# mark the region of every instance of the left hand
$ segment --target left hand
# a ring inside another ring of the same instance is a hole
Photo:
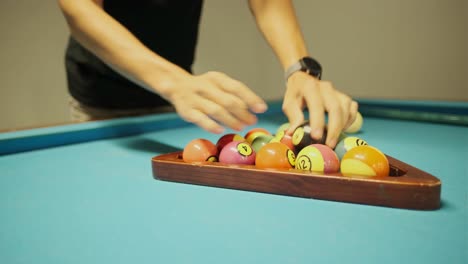
[[[326,145],[332,148],[336,146],[341,131],[345,129],[351,125],[355,118],[358,110],[358,104],[347,95],[335,89],[332,83],[328,81],[322,81],[304,72],[297,72],[289,77],[282,107],[283,111],[289,120],[290,126],[286,133],[290,135],[299,126],[303,123],[304,119],[303,110],[307,107],[309,111],[309,119],[311,130],[311,137],[317,140],[322,138],[323,132],[325,125],[325,112],[328,112],[328,119]]]

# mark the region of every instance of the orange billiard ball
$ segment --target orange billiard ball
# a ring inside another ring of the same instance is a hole
[[[389,162],[385,154],[376,148],[368,145],[363,145],[361,146],[357,146],[351,149],[345,153],[341,161],[340,170],[341,168],[341,173],[345,176],[351,176],[355,175],[367,177],[380,176],[389,176],[390,169]]]
[[[218,159],[217,157],[218,151],[217,147],[210,141],[206,139],[200,139],[195,139],[189,142],[185,147],[182,154],[184,162],[190,162],[217,161]]]
[[[293,151],[286,145],[280,142],[272,142],[263,146],[259,151],[256,156],[255,165],[259,168],[294,168],[295,164],[295,155]]]

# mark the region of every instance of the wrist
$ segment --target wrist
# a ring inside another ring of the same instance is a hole
[[[169,62],[167,63],[153,62],[145,68],[142,79],[146,87],[153,92],[158,94],[167,100],[171,99],[171,94],[175,91],[182,81],[192,76],[191,74],[178,66]]]
[[[311,57],[307,56],[300,59],[286,68],[284,75],[286,83],[290,77],[294,74],[298,72],[302,72],[312,76],[318,79],[321,79],[322,73],[322,67],[320,63],[316,60]]]

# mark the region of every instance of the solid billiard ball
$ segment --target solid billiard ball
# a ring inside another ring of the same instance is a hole
[[[295,155],[293,151],[286,145],[280,142],[271,142],[262,147],[257,154],[255,162],[256,167],[265,169],[266,168],[283,168],[287,169],[290,168],[294,168],[295,164]]]
[[[311,128],[308,122],[306,122],[300,126],[296,128],[292,136],[292,142],[296,149],[298,151],[302,150],[305,147],[312,144],[325,144],[325,142],[327,135],[327,129],[325,128],[323,132],[322,138],[317,140],[312,138],[311,135]]]
[[[271,133],[267,130],[263,128],[253,128],[246,133],[244,137],[249,144],[252,144],[253,140],[257,137],[261,135],[271,135]]]
[[[262,147],[268,143],[273,139],[273,135],[260,135],[254,139],[251,145],[255,152],[258,153],[258,152]]]
[[[339,142],[334,149],[340,160],[341,160],[346,152],[353,148],[357,146],[365,145],[369,144],[364,140],[360,138],[356,137],[346,137],[339,141]]]
[[[206,139],[200,139],[195,139],[189,142],[185,147],[183,151],[182,157],[184,162],[194,162],[213,161],[211,162],[217,161],[217,155],[218,151],[216,146],[210,141]]]
[[[250,144],[246,142],[242,142],[232,141],[225,146],[221,151],[219,155],[219,160],[221,163],[234,164],[253,165],[255,162],[256,153],[252,148]]]
[[[358,111],[355,119],[351,125],[347,128],[345,130],[346,133],[355,133],[359,132],[362,127],[363,123],[363,118],[362,116]]]
[[[319,172],[328,173],[334,173],[339,171],[340,167],[340,163],[338,158],[335,152],[331,148],[326,145],[320,144],[312,144],[302,149],[298,154],[296,158],[296,163],[295,168],[302,170]]]
[[[354,176],[354,175],[367,177],[378,176],[389,176],[390,168],[388,160],[384,153],[374,147],[367,145],[361,145],[363,146],[358,146],[351,149],[344,155],[340,165],[341,173],[345,176]]]
[[[229,133],[224,135],[219,138],[216,144],[218,150],[218,154],[224,147],[224,146],[233,141],[236,141],[241,142],[245,141],[245,138],[238,134],[233,133]]]
[[[287,145],[293,152],[295,151],[295,147],[292,141],[292,136],[287,135],[285,134],[285,130],[281,131],[280,131],[272,138],[271,142],[280,142]]]

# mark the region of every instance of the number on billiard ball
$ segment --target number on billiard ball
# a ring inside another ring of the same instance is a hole
[[[327,136],[327,132],[326,128],[324,129],[322,138],[317,140],[313,139],[311,136],[311,128],[308,122],[296,128],[292,136],[292,142],[296,149],[298,151],[302,150],[305,147],[312,144],[325,144],[326,136]]]
[[[296,163],[295,168],[302,170],[319,172],[328,173],[334,173],[339,171],[340,166],[340,162],[335,152],[331,148],[326,145],[320,144],[312,144],[302,149],[298,154],[296,158]]]
[[[219,155],[219,161],[223,163],[231,164],[235,164],[252,165],[255,163],[256,154],[249,143],[245,142],[240,142],[234,141],[227,144],[221,151]]]

